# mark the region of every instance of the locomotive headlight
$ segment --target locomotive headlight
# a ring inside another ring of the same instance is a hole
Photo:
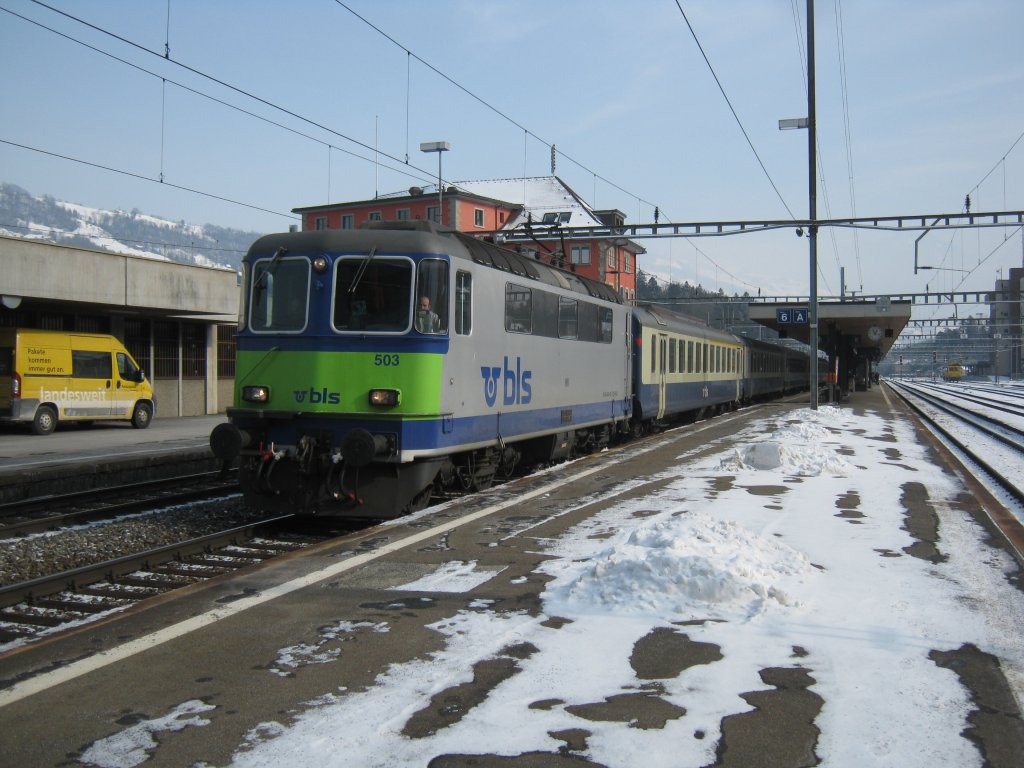
[[[269,388],[265,386],[244,386],[242,389],[242,400],[253,403],[265,403],[269,401]]]
[[[323,256],[319,256],[314,258],[312,262],[313,269],[319,273],[326,271],[328,264],[328,260]]]
[[[400,405],[401,394],[399,390],[391,389],[374,389],[369,391],[369,405],[379,407],[394,407]]]

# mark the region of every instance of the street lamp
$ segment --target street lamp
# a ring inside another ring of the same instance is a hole
[[[438,156],[438,224],[443,225],[443,201],[442,196],[443,192],[442,183],[442,152],[450,150],[450,144],[446,141],[436,141],[434,142],[424,142],[420,144],[420,150],[427,153],[432,152],[437,152]]]

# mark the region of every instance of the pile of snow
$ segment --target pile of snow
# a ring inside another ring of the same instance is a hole
[[[772,434],[763,441],[734,449],[719,465],[719,470],[736,472],[753,469],[765,471],[780,470],[786,474],[804,476],[818,476],[824,474],[841,477],[848,476],[851,467],[828,443],[837,443],[836,438],[825,425],[836,422],[843,417],[843,412],[835,406],[827,406],[818,410],[804,409],[794,413],[794,421]]]
[[[544,596],[547,610],[570,615],[611,613],[656,616],[671,620],[700,616],[751,616],[763,611],[770,603],[786,606],[797,604],[781,582],[801,579],[812,568],[805,555],[780,542],[757,535],[734,522],[716,519],[705,513],[687,513],[640,526],[584,564],[581,572],[565,573],[550,585]]]

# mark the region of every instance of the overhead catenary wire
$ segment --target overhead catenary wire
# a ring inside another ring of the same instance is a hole
[[[166,181],[123,169],[92,162],[19,143],[0,138],[0,143],[55,158],[122,175],[140,180],[147,181],[194,194],[262,212],[295,220],[297,217],[290,213],[284,213],[234,199]]]
[[[29,0],[35,4],[150,55],[158,56],[189,72],[301,121],[332,134],[363,148],[376,152],[376,148],[284,107],[170,57],[168,42],[163,55],[129,39],[98,26],[39,0]],[[551,144],[481,98],[395,40],[344,4],[335,0],[341,6],[420,62],[450,83],[515,125],[521,127],[531,136],[547,145]],[[653,207],[658,206],[596,173],[602,181],[623,193]],[[384,157],[413,168],[425,176],[413,178],[435,178],[426,171],[408,163],[408,153],[404,160],[384,152],[380,152]],[[562,157],[589,172],[593,172],[579,161],[560,150]]]
[[[294,111],[193,67],[171,57],[165,57],[159,53],[129,39],[86,21],[67,12],[49,5],[39,0],[29,0],[41,7],[125,44],[147,54],[159,57],[186,71],[270,108],[331,134],[371,152],[377,152],[373,146],[340,132]],[[384,152],[379,153],[385,157],[400,164],[405,164],[403,160]],[[430,171],[411,166],[425,177],[432,178]],[[26,18],[1,7],[0,10],[4,10],[20,18]],[[124,60],[110,55],[120,61]]]
[[[335,3],[397,47],[406,53],[407,57],[414,59],[424,66],[480,104],[517,128],[523,130],[525,135],[533,138],[579,168],[626,195],[653,208],[659,206],[628,190],[598,173],[562,150],[556,148],[556,144],[543,138],[514,118],[482,97],[467,88],[452,77],[414,52],[391,35],[353,9],[341,0],[334,0]]]
[[[697,45],[703,58],[745,139],[776,195],[792,219],[797,218],[790,209],[763,162],[730,100],[723,86],[679,1],[675,0],[676,5]]]

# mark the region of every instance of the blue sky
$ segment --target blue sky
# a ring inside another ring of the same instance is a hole
[[[174,219],[265,231],[287,229],[291,207],[370,197],[424,183],[436,174],[436,159],[417,150],[421,141],[448,140],[443,177],[450,180],[547,175],[552,141],[560,151],[556,172],[597,208],[621,208],[630,223],[650,222],[657,204],[663,221],[778,219],[807,216],[807,134],[778,130],[778,120],[807,114],[802,47],[805,0],[679,0],[779,195],[774,191],[726,104],[674,0],[524,0],[513,4],[478,0],[346,0],[344,4],[411,51],[414,58],[334,0],[228,2],[189,0],[50,0],[53,6],[138,45],[122,42],[27,0],[0,0],[1,6],[149,70],[145,73],[0,11],[0,65],[9,76],[0,81],[0,139],[167,182],[162,185],[0,143],[0,180],[89,206],[136,209]],[[816,6],[817,99],[820,161],[826,179],[818,204],[819,218],[960,212],[970,192],[973,210],[1024,210],[1024,124],[1024,60],[1018,44],[1024,9],[1019,0],[819,1]],[[838,294],[840,265],[845,267],[847,288],[872,293],[991,287],[1000,269],[1022,264],[1021,232],[998,230],[931,233],[920,243],[922,262],[956,271],[913,272],[914,233],[820,233],[821,294]],[[807,294],[808,242],[787,231],[739,237],[646,241],[640,268],[732,293]],[[841,9],[851,142],[846,145],[836,18]],[[288,110],[292,116],[191,72],[177,62]],[[264,122],[184,89],[184,85],[293,130]],[[172,184],[248,204],[236,205],[174,188]],[[374,147],[398,160],[372,161]],[[160,57],[169,41],[171,62]]]

